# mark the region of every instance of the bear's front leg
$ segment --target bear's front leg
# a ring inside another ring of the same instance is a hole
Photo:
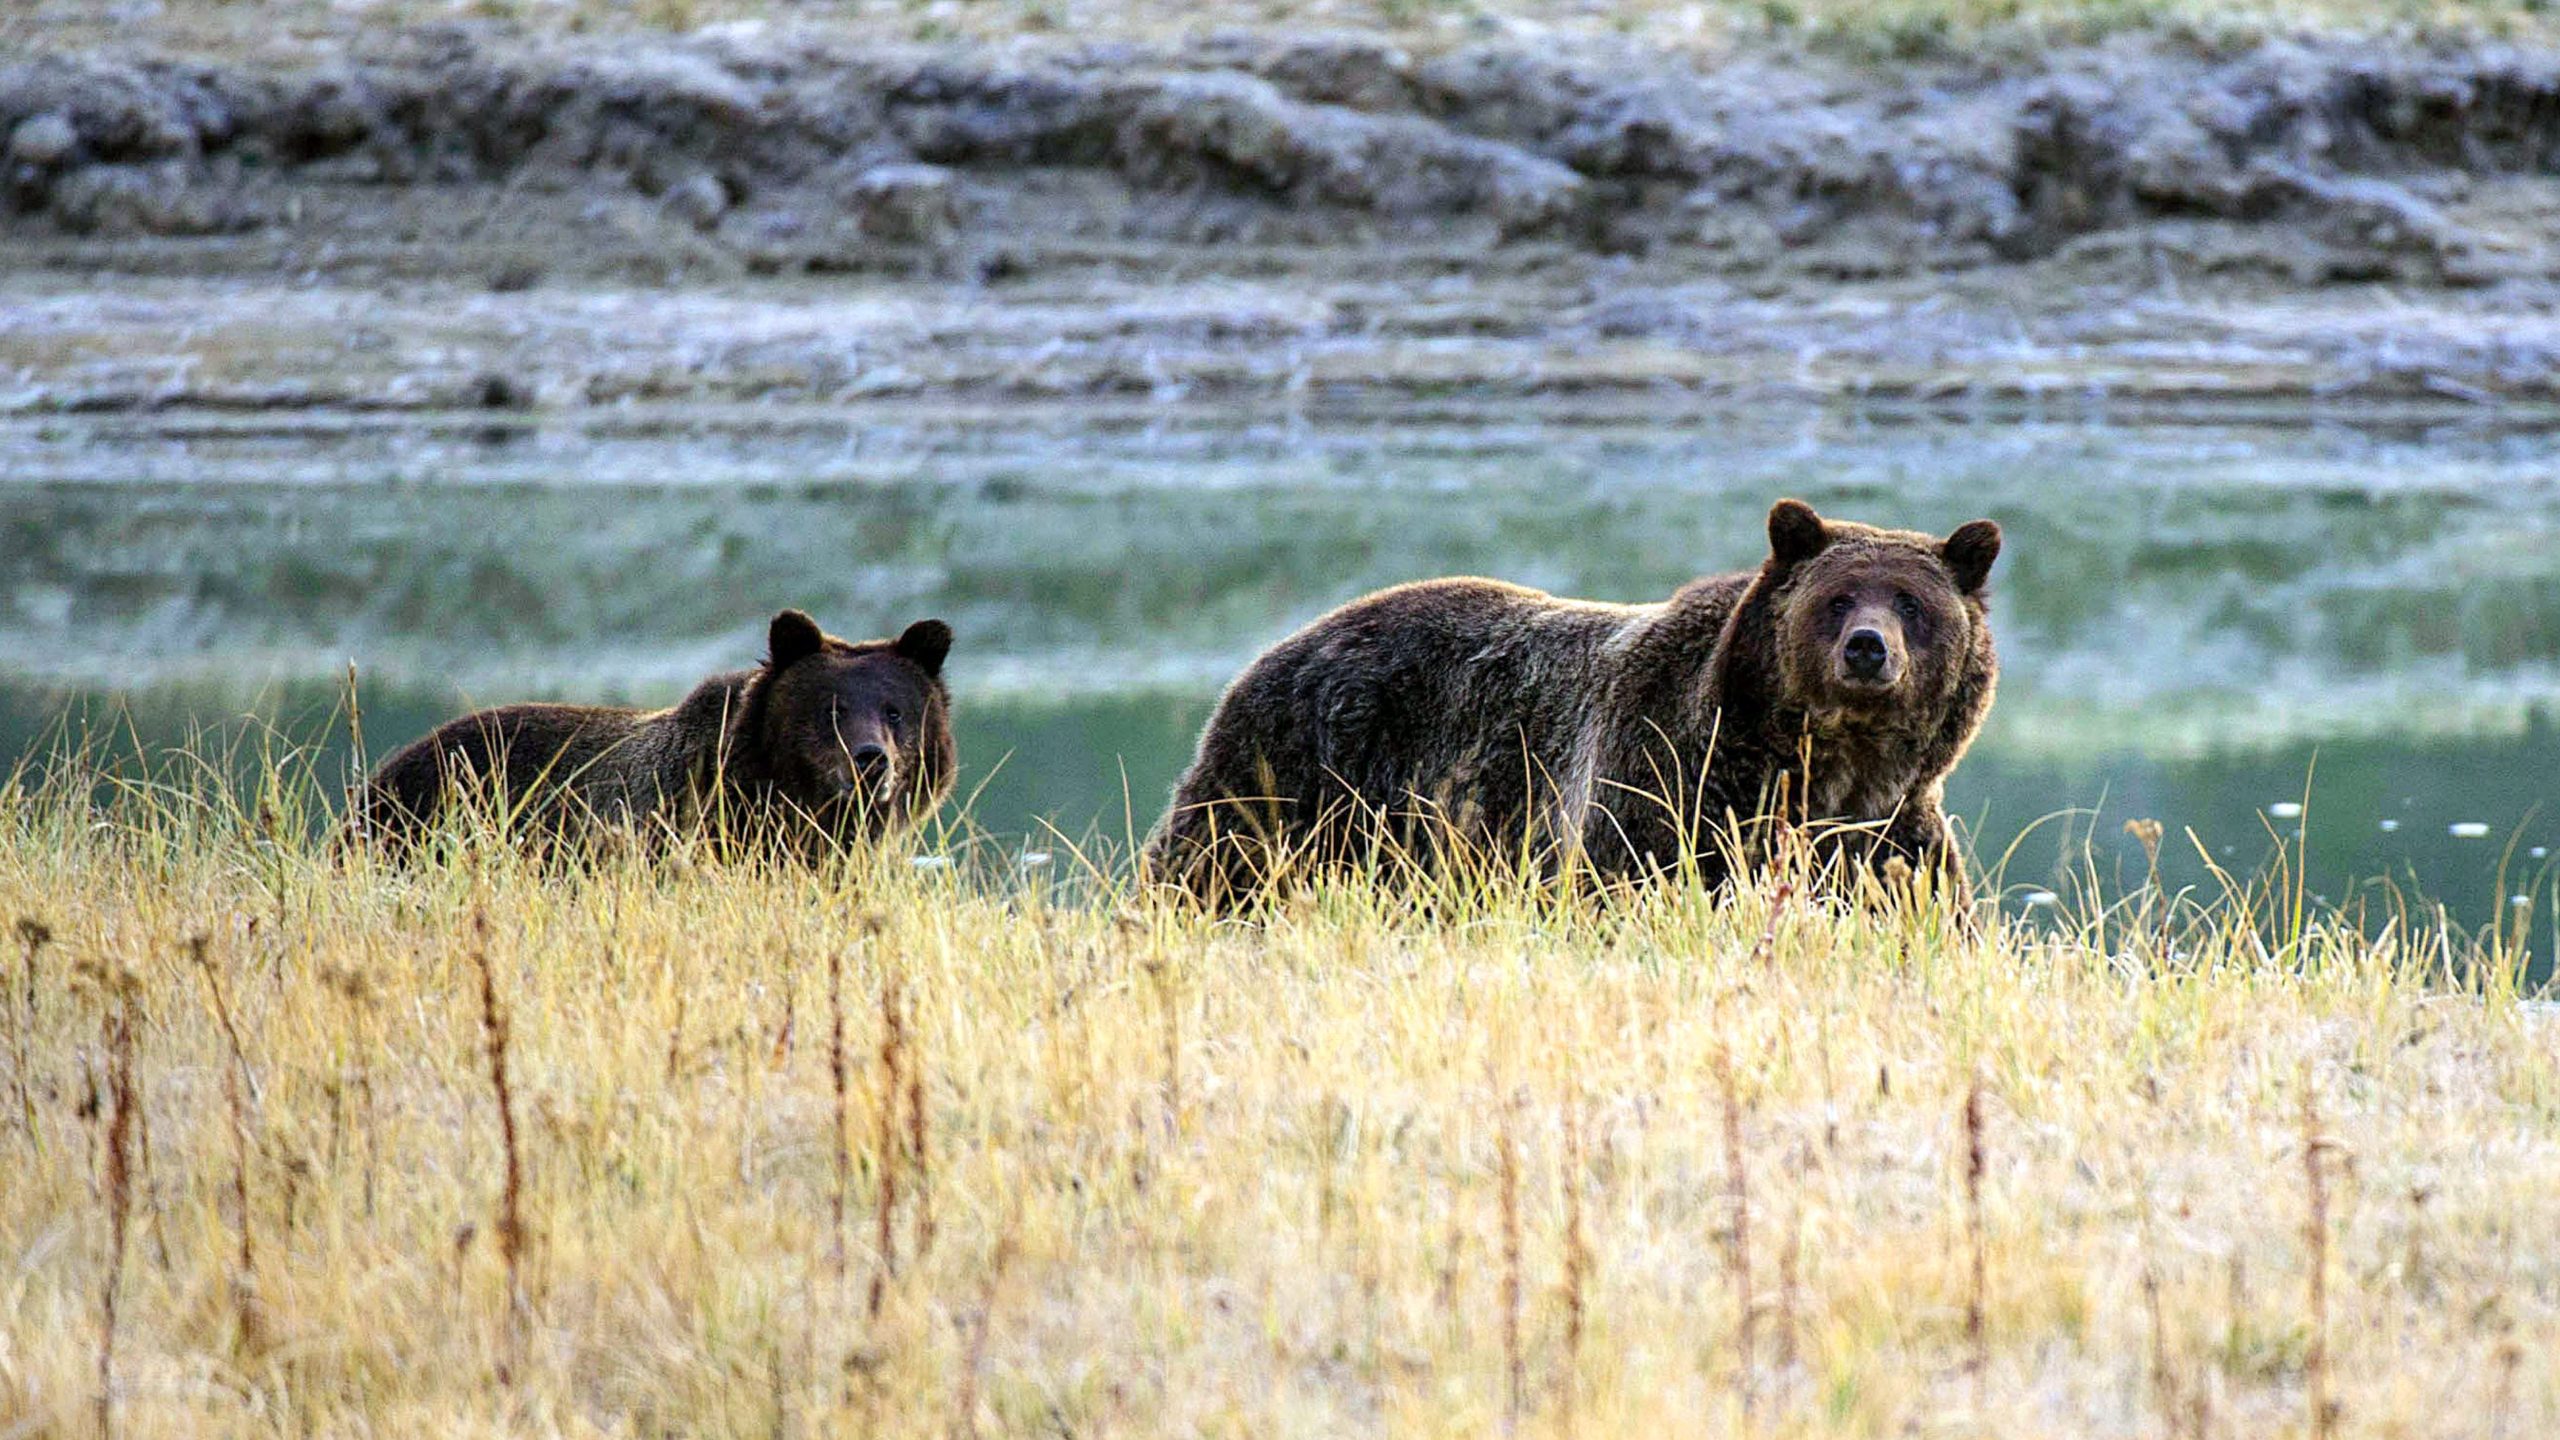
[[[1973,922],[1974,898],[1962,852],[1954,841],[1936,795],[1916,797],[1899,812],[1869,853],[1869,862],[1881,872],[1896,858],[1927,880],[1969,928]]]

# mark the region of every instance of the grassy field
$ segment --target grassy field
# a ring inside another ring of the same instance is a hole
[[[2494,944],[2389,926],[2377,942],[2302,911],[2280,872],[2216,897],[2137,896],[2061,931],[1965,937],[1930,908],[1834,908],[1759,883],[1721,903],[1673,885],[1617,901],[1491,885],[1441,896],[1427,916],[1358,884],[1307,897],[1262,924],[1211,925],[1075,881],[1075,867],[848,865],[817,874],[673,861],[550,875],[501,857],[395,874],[301,841],[292,810],[182,779],[97,802],[57,785],[0,797],[7,1047],[0,1102],[0,1434],[1205,1434],[2535,1436],[2560,1423],[2560,1035]]]

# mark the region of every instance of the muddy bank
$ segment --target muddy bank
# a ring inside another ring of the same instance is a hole
[[[677,38],[542,39],[449,26],[385,34],[329,52],[231,62],[89,50],[1,63],[0,405],[21,409],[173,404],[501,405],[910,394],[1298,395],[1316,387],[1932,394],[2354,395],[2470,402],[2553,399],[2560,325],[2560,52],[2291,40],[2220,52],[2134,38],[2033,59],[1870,66],[1775,48],[1698,61],[1580,42],[1539,51],[1495,43],[1424,54],[1363,37],[893,51],[741,27]]]
[[[1053,50],[881,53],[745,32],[687,38],[525,42],[453,28],[385,36],[372,50],[290,68],[90,55],[39,56],[0,69],[0,129],[8,132],[13,230],[103,237],[247,234],[282,250],[297,236],[506,244],[489,226],[601,228],[603,243],[522,256],[537,269],[587,270],[732,259],[745,268],[866,270],[945,258],[1002,273],[1109,244],[1335,246],[1396,240],[1461,251],[1543,239],[1610,256],[1672,253],[1696,270],[1775,267],[1851,278],[2038,258],[2110,229],[2220,221],[2229,232],[2170,246],[2207,265],[2270,264],[2291,278],[2473,283],[2551,272],[2548,173],[2560,158],[2560,54],[2387,52],[2365,43],[2271,43],[2220,56],[2131,41],[2018,63],[1867,68],[1800,54],[1741,54],[1704,66],[1591,49],[1554,56],[1490,45],[1426,57],[1355,37]],[[659,235],[613,202],[653,200]]]

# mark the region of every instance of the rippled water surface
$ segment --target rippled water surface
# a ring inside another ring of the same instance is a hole
[[[2548,434],[1718,419],[1640,427],[1473,417],[1351,424],[958,417],[898,424],[757,412],[532,423],[65,420],[0,426],[0,754],[25,754],[62,725],[110,717],[154,745],[255,712],[321,744],[352,658],[376,754],[468,704],[534,697],[665,702],[707,671],[752,661],[771,610],[798,604],[843,634],[880,634],[928,613],[952,620],[963,759],[977,823],[1014,845],[1055,828],[1116,839],[1153,818],[1221,682],[1261,647],[1337,601],[1407,578],[1471,571],[1592,598],[1655,599],[1691,575],[1756,562],[1766,506],[1785,493],[1851,518],[1936,529],[1990,514],[2010,537],[1994,583],[2003,680],[1992,724],[1949,790],[1990,858],[2045,816],[2005,869],[2014,899],[2052,884],[2063,831],[2092,838],[2099,868],[2141,867],[2122,820],[2147,815],[2170,825],[2172,878],[2202,880],[2196,846],[2244,872],[2301,826],[2321,892],[2384,876],[2446,902],[2473,925],[2550,889],[2544,852],[2560,825],[2560,443]]]

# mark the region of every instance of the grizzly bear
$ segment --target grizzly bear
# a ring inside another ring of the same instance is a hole
[[[2002,542],[1997,524],[1977,519],[1944,538],[1824,519],[1802,501],[1782,500],[1768,514],[1769,555],[1757,570],[1696,579],[1661,603],[1628,605],[1565,599],[1491,579],[1447,578],[1389,588],[1328,613],[1264,653],[1225,692],[1142,857],[1143,877],[1222,907],[1266,889],[1278,876],[1345,864],[1399,868],[1466,855],[1553,872],[1577,860],[1612,881],[1693,865],[1708,885],[1719,884],[1762,817],[1804,824],[1827,860],[1904,858],[1964,906],[1971,900],[1941,809],[1942,786],[1992,705],[1997,669],[1984,588]]]
[[[918,620],[894,640],[851,642],[825,634],[806,613],[784,609],[769,624],[767,658],[760,666],[711,676],[670,709],[651,711],[555,704],[519,704],[479,711],[450,722],[388,758],[366,784],[351,817],[350,836],[402,855],[455,800],[484,802],[514,834],[554,845],[626,826],[656,840],[689,831],[806,856],[910,826],[937,807],[952,788],[957,761],[942,670],[953,633],[941,620]]]

